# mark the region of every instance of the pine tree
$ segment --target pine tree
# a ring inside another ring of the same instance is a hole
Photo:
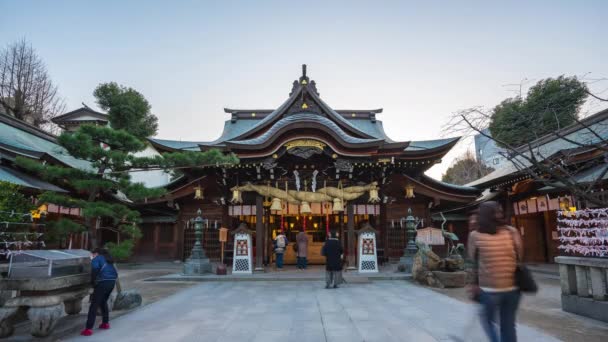
[[[136,169],[170,169],[183,166],[194,166],[221,163],[235,163],[239,160],[233,155],[225,155],[216,149],[205,152],[181,152],[152,157],[135,157],[135,153],[144,149],[147,143],[141,131],[137,131],[139,137],[117,127],[125,127],[123,123],[114,125],[114,120],[125,123],[124,117],[130,117],[129,126],[135,127],[140,120],[140,128],[152,122],[152,129],[144,130],[148,135],[156,132],[155,118],[151,118],[150,109],[142,95],[129,88],[119,87],[113,83],[104,88],[102,84],[98,89],[112,88],[115,93],[103,92],[103,98],[98,96],[98,101],[112,113],[109,127],[84,125],[73,132],[65,132],[58,137],[58,142],[71,156],[88,162],[90,167],[86,169],[79,169],[56,165],[42,164],[30,159],[18,158],[16,163],[21,167],[37,174],[44,179],[72,191],[69,195],[46,192],[39,197],[40,201],[80,209],[84,220],[84,226],[69,219],[62,219],[54,223],[53,230],[65,234],[88,230],[91,248],[98,247],[97,228],[102,227],[116,231],[121,238],[119,243],[106,245],[117,259],[123,259],[129,256],[134,245],[134,240],[142,236],[138,226],[140,219],[139,212],[133,208],[133,203],[148,198],[160,196],[166,191],[161,188],[148,189],[141,183],[134,183],[130,181],[129,171]],[[112,100],[112,96],[120,97],[120,100]],[[124,96],[123,91],[129,92],[129,96]]]

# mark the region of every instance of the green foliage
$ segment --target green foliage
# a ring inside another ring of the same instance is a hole
[[[20,191],[20,186],[11,183],[0,181],[0,221],[5,222],[23,222],[24,220],[22,214],[27,213],[36,208]],[[17,214],[11,215],[12,211]]]
[[[503,143],[512,147],[518,147],[551,132],[574,123],[578,118],[578,114],[587,97],[587,86],[575,77],[566,77],[562,75],[557,78],[549,78],[540,81],[529,89],[526,98],[519,97],[506,99],[494,108],[489,127],[491,133],[499,145]]]
[[[63,239],[66,239],[69,235],[86,231],[86,227],[79,223],[75,222],[70,219],[62,218],[58,220],[50,222],[47,224],[49,235],[48,237],[50,241],[59,241]]]
[[[119,243],[113,243],[111,242],[106,244],[105,246],[116,261],[123,261],[128,259],[131,254],[134,247],[134,243],[133,240],[124,240]]]
[[[460,157],[456,159],[452,166],[450,166],[442,177],[442,181],[453,184],[462,185],[469,183],[486,175],[493,171],[493,169],[476,160],[472,153],[469,151]]]
[[[132,88],[125,87],[113,82],[101,84],[95,89],[94,94],[100,107],[108,112],[110,124],[114,129],[128,131],[134,136],[142,140],[156,134],[158,128],[157,117],[150,113],[151,106],[142,94]]]
[[[155,167],[169,169],[179,167],[190,167],[216,165],[231,164],[238,164],[239,160],[233,153],[228,154],[224,154],[216,148],[202,152],[190,151],[186,151],[169,153],[165,153],[161,156],[147,157],[134,157],[130,159],[130,165],[136,168],[146,168]]]
[[[162,196],[166,190],[161,188],[148,189],[142,183],[130,183],[129,171],[137,169],[160,169],[171,170],[177,167],[192,167],[217,164],[238,163],[238,159],[233,154],[225,155],[219,150],[212,150],[204,152],[187,152],[173,153],[152,157],[137,157],[133,154],[146,148],[145,138],[156,133],[156,117],[150,114],[150,106],[143,96],[133,89],[120,86],[114,83],[100,85],[94,92],[100,106],[110,114],[110,127],[83,125],[73,132],[64,132],[58,139],[59,144],[65,148],[72,156],[89,162],[91,167],[87,169],[75,169],[56,165],[42,164],[28,158],[17,158],[16,163],[21,167],[37,174],[44,179],[72,191],[71,195],[46,192],[40,195],[40,201],[71,207],[80,208],[85,221],[84,225],[90,234],[92,247],[97,247],[96,236],[97,225],[117,231],[121,242],[117,244],[109,244],[112,254],[119,259],[126,259],[132,250],[135,239],[142,237],[138,226],[140,219],[139,212],[130,208],[128,202],[120,202],[117,198],[125,197],[131,201],[135,201]],[[63,237],[82,228],[78,223],[61,220],[52,226],[58,237]]]

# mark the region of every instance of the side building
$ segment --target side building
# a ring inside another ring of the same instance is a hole
[[[542,168],[531,165],[522,158],[516,158],[513,162],[508,160],[491,173],[467,185],[484,191],[484,198],[498,200],[502,202],[513,226],[518,228],[523,238],[525,251],[525,262],[553,262],[555,257],[559,255],[560,238],[557,221],[558,211],[573,208],[593,208],[598,206],[571,190],[576,189],[590,194],[604,203],[608,203],[608,165],[606,161],[606,150],[608,139],[608,110],[603,110],[574,124],[540,138],[519,149],[521,153],[528,153],[532,150]],[[553,173],[545,172],[550,168],[554,169]],[[532,177],[531,170],[537,176]]]

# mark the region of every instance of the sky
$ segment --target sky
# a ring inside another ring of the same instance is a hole
[[[146,96],[159,120],[158,138],[181,140],[213,140],[220,136],[224,121],[230,118],[222,108],[275,109],[287,99],[292,82],[301,75],[301,64],[308,64],[308,76],[316,81],[321,97],[335,109],[385,109],[378,117],[391,139],[403,141],[445,138],[442,128],[453,112],[476,106],[492,107],[513,94],[520,83],[529,84],[546,77],[574,75],[590,80],[608,77],[605,15],[608,11],[608,1],[511,1],[505,2],[475,1],[301,1],[63,1],[0,0],[0,48],[25,37],[43,59],[69,110],[81,107],[81,102],[94,107],[93,89],[100,83],[113,81],[136,89]],[[466,139],[427,173],[437,179],[459,154],[472,147],[470,140]],[[593,83],[597,93],[607,94],[608,82]],[[591,112],[599,110],[599,104],[590,103],[585,110]]]

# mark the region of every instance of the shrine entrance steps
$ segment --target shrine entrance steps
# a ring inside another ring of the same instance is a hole
[[[161,282],[165,281],[169,282],[174,281],[201,282],[242,281],[325,281],[325,266],[317,265],[312,265],[304,270],[298,270],[295,266],[289,265],[284,266],[282,270],[278,270],[273,266],[266,266],[264,272],[255,273],[247,275],[239,274],[231,274],[230,269],[227,275],[208,274],[199,276],[195,276],[179,274],[173,274],[145,279],[147,281]],[[389,265],[381,268],[379,273],[360,273],[356,270],[344,270],[343,275],[347,283],[361,283],[374,281],[391,280],[404,280],[411,279],[411,273],[396,272],[394,265]]]

